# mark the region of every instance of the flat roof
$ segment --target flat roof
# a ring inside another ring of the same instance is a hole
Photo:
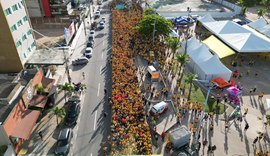
[[[43,49],[39,49],[35,50],[28,60],[25,64],[28,65],[63,65],[65,63],[64,54],[64,52],[67,57],[69,52],[69,47],[59,47],[57,48]]]

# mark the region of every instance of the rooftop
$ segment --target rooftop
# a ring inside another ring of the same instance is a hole
[[[67,57],[67,55],[69,51],[68,47],[60,47],[62,48],[57,48],[43,49],[39,49],[34,52],[28,60],[26,64],[29,65],[63,65],[65,61],[64,58],[64,53],[62,52],[65,52]]]

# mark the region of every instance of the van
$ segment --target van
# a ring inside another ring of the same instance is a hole
[[[151,108],[150,113],[151,116],[160,115],[164,113],[168,110],[168,104],[166,102],[162,101],[162,102],[156,104]]]

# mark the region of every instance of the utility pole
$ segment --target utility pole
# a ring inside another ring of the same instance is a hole
[[[156,29],[155,31],[156,19],[156,14],[155,16],[154,23],[153,36],[153,47],[154,45],[154,39],[155,33]]]
[[[56,44],[61,47],[62,47],[64,58],[65,67],[65,71],[67,74],[68,78],[68,82],[71,83],[71,77],[69,72],[68,63],[67,65],[68,60],[66,56],[65,50],[61,45],[56,42],[52,40],[50,41]],[[48,37],[37,31],[32,28],[32,32],[33,31],[42,36],[48,38]],[[49,49],[52,49],[48,47],[46,47]]]

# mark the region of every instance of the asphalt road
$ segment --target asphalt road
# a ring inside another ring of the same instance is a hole
[[[95,21],[99,22],[102,16],[106,18],[106,24],[105,29],[101,30],[97,30],[95,36],[95,41],[93,51],[93,55],[89,62],[86,66],[71,67],[72,71],[71,75],[72,81],[76,83],[79,82],[85,83],[87,86],[87,90],[84,96],[84,100],[82,101],[82,105],[81,112],[79,117],[78,122],[74,129],[74,133],[73,146],[70,152],[70,155],[83,156],[99,156],[103,155],[102,144],[107,138],[110,131],[111,113],[108,104],[104,102],[107,101],[107,96],[105,98],[104,91],[105,87],[110,93],[111,87],[111,67],[107,61],[110,57],[111,49],[111,30],[111,25],[110,18],[111,14],[109,12],[105,13],[102,13],[100,18]],[[83,30],[79,40],[71,60],[73,60],[83,55],[86,46],[87,38],[84,34]],[[83,80],[82,72],[86,73],[85,74],[85,80]],[[107,117],[103,116],[104,111],[108,113]],[[89,30],[87,30],[87,35],[89,34]]]

